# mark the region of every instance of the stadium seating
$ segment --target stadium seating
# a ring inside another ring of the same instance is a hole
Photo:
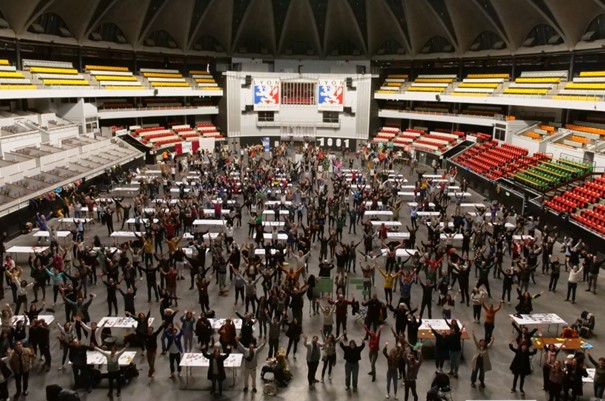
[[[470,74],[454,89],[453,95],[465,96],[466,95],[492,95],[503,83],[509,79],[509,74]]]
[[[36,86],[31,83],[31,79],[25,77],[24,73],[20,71],[17,71],[15,66],[10,65],[9,60],[0,60],[0,90],[11,90],[32,89],[36,89]]]
[[[595,95],[602,96],[605,92],[605,75],[603,75],[602,71],[584,71],[579,74],[579,76],[573,78],[572,82],[567,83],[564,89],[559,92],[559,96],[580,96],[578,97],[586,96],[591,97]]]
[[[547,95],[550,91],[554,89],[562,82],[567,80],[568,71],[527,71],[520,73],[522,74],[504,90],[504,95],[525,95],[542,96]]]
[[[91,65],[86,65],[85,69],[98,83],[102,87],[109,89],[144,89],[141,83],[133,73],[126,67]]]
[[[168,69],[150,69],[142,68],[140,71],[141,75],[148,81],[151,87],[158,88],[191,88],[191,87],[185,78],[178,70]]]
[[[193,70],[189,72],[189,76],[193,79],[199,89],[208,90],[220,90],[220,89],[213,76],[207,71]]]
[[[168,128],[163,126],[159,126],[142,128],[138,128],[132,131],[130,135],[144,145],[149,146],[156,150],[165,147],[171,147],[179,143],[197,140],[201,137],[210,138],[221,141],[225,139],[214,124],[210,123],[200,123],[194,128],[187,124],[178,124],[178,123]]]
[[[416,79],[405,91],[414,92],[443,93],[456,81],[457,77],[455,74],[442,74],[440,75],[419,75]]]
[[[380,88],[377,92],[380,93],[399,93],[403,85],[407,82],[408,78],[408,74],[389,74]]]
[[[455,146],[465,137],[465,133],[456,131],[452,132],[446,129],[444,132],[436,131],[427,132],[419,129],[408,129],[402,132],[399,131],[399,128],[383,127],[374,139],[374,142],[381,142],[385,143],[390,142],[395,147],[406,147],[425,150],[431,152],[444,152]]]
[[[542,153],[537,153],[532,156],[528,156],[528,150],[524,148],[507,144],[503,144],[499,146],[497,141],[489,141],[484,143],[475,145],[456,158],[455,161],[477,173],[493,180],[504,177],[509,177],[514,176],[517,172],[536,165],[543,160],[547,160],[551,157]]]
[[[85,78],[78,70],[74,68],[72,64],[67,62],[57,62],[41,60],[26,60],[23,61],[24,69],[32,75],[32,79],[40,81],[45,86],[53,86],[68,87],[72,86],[79,87],[91,86]]]
[[[602,200],[605,196],[605,180],[603,176],[601,176],[594,180],[575,187],[571,190],[566,192],[559,196],[554,197],[545,203],[546,206],[558,212],[563,212],[572,213],[579,209],[583,209]]]
[[[526,185],[545,192],[555,187],[581,177],[588,173],[592,172],[592,166],[587,164],[572,161],[565,159],[560,159],[555,162],[551,161],[543,162],[536,166],[526,169],[515,174],[515,179]]]

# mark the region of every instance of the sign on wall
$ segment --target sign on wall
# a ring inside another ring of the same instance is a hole
[[[254,92],[254,111],[279,111],[280,105],[280,91],[281,83],[279,79],[260,79],[258,80],[254,80],[253,88]]]
[[[320,79],[318,82],[318,110],[325,111],[338,111],[342,112],[344,108],[344,99],[345,81],[337,79]]]
[[[356,148],[356,140],[348,138],[337,138],[321,137],[317,137],[317,145],[322,148],[327,148],[335,150],[349,149],[347,150],[354,152]]]

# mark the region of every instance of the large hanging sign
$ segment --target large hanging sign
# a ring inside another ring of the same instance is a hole
[[[344,108],[344,101],[345,81],[337,79],[320,79],[318,83],[318,110],[325,111],[337,111],[342,112]]]
[[[253,86],[254,94],[254,111],[279,111],[280,105],[280,95],[281,81],[278,79],[260,79],[258,80],[254,80]]]

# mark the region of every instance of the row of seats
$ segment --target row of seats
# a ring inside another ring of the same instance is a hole
[[[559,212],[565,212],[570,213],[574,212],[578,209],[585,208],[592,204],[598,203],[602,199],[605,197],[605,178],[602,176],[590,182],[587,182],[582,185],[574,187],[573,189],[564,193],[560,196],[556,196],[545,203],[547,207]]]
[[[424,74],[418,76],[414,82],[407,88],[407,91],[412,92],[444,93],[457,79],[457,76],[454,74]]]
[[[601,234],[605,234],[605,207],[602,205],[598,205],[592,210],[583,210],[580,215],[574,213],[573,218],[576,220],[586,226],[590,229],[595,231]]]
[[[200,123],[194,128],[187,124],[179,125],[174,125],[170,128],[166,128],[162,126],[142,128],[138,128],[131,132],[131,136],[143,144],[151,146],[155,149],[163,147],[169,147],[181,142],[197,140],[201,136],[207,138],[213,138],[216,140],[224,140],[224,138],[215,125],[211,123]]]
[[[97,82],[100,86],[109,89],[144,89],[141,83],[127,67],[92,65],[86,65],[85,69]]]
[[[394,146],[399,147],[405,147],[425,149],[425,150],[442,152],[446,151],[457,144],[459,140],[465,138],[465,133],[458,131],[453,132],[449,131],[434,131],[428,132],[418,129],[408,129],[402,132],[396,127],[390,127],[386,126],[381,128],[373,140],[375,142],[390,143]]]
[[[485,96],[493,94],[496,90],[502,86],[504,82],[508,81],[510,77],[509,74],[468,74],[458,86],[454,90],[453,95],[459,95],[464,96],[468,95],[477,96]]]
[[[503,177],[509,177],[514,175],[518,172],[536,165],[542,161],[549,159],[549,156],[541,153],[537,153],[532,156],[528,156],[528,150],[517,146],[506,144],[499,146],[497,141],[488,140],[486,142],[475,145],[456,158],[455,161],[481,175],[494,180]]]
[[[563,158],[556,161],[547,161],[535,166],[519,172],[515,174],[515,178],[524,184],[544,192],[562,184],[570,182],[588,173],[592,172],[592,166],[587,164],[575,162]]]
[[[408,74],[389,74],[385,79],[378,92],[389,93],[396,93],[400,91],[403,85],[407,82],[408,78]]]

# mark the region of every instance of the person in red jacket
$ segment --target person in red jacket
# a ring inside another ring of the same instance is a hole
[[[382,324],[376,331],[369,329],[366,325],[364,328],[368,338],[369,360],[370,358],[371,371],[367,373],[372,376],[372,382],[375,382],[376,378],[376,369],[375,365],[379,354],[380,348],[380,337],[383,326]]]

